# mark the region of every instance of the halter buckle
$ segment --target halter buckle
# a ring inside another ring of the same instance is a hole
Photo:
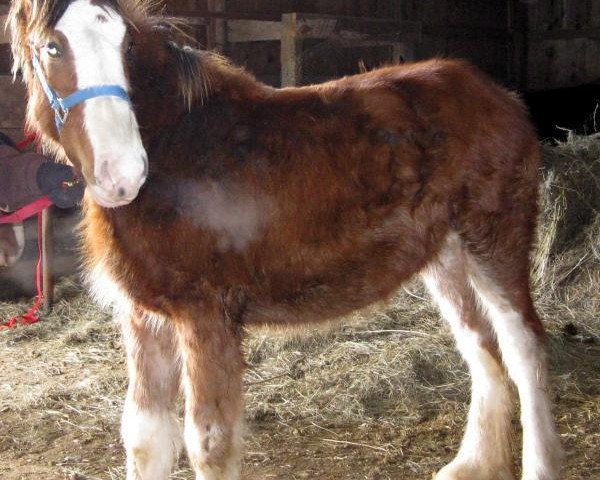
[[[57,100],[56,105],[54,108],[56,117],[60,121],[61,125],[65,124],[69,113],[69,109],[64,106],[61,98],[58,98],[58,102]]]

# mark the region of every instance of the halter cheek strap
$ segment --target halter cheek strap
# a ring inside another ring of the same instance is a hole
[[[48,99],[49,103],[55,114],[55,121],[57,129],[60,133],[68,117],[69,110],[80,103],[96,97],[109,96],[119,98],[131,103],[130,97],[124,88],[118,85],[105,85],[89,87],[76,91],[65,98],[61,98],[52,87],[48,84],[36,54],[32,54],[32,66]]]

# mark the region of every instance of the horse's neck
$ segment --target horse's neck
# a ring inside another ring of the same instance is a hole
[[[205,61],[207,70],[206,73],[208,88],[206,100],[210,101],[211,97],[218,97],[218,101],[223,101],[234,100],[238,102],[252,102],[265,95],[270,88],[266,85],[258,81],[254,76],[242,69],[223,62],[216,56],[208,53]]]
[[[170,95],[145,95],[145,101],[151,102],[149,108],[142,108],[139,120],[144,144],[152,150],[157,148],[164,152],[164,138],[177,137],[182,142],[198,143],[199,137],[214,135],[235,121],[234,111],[248,108],[270,93],[271,88],[256,80],[253,76],[242,70],[223,63],[219,58],[206,53],[201,65],[208,70],[202,73],[207,77],[204,82],[206,88],[202,93],[199,89],[195,94],[192,104],[188,107],[179,92],[174,92]]]

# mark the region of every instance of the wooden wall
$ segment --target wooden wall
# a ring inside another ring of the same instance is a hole
[[[375,0],[283,0],[279,1],[273,0],[227,0],[227,10],[245,13],[279,14],[291,12],[316,13],[335,15],[358,16],[381,18],[399,18],[399,11],[402,2],[397,1]]]
[[[423,38],[417,49],[417,57],[447,56],[467,58],[507,85],[525,90],[553,89],[600,82],[600,0],[389,0],[221,0],[226,11],[258,15],[279,15],[286,12],[302,12],[421,21],[423,26]],[[237,61],[274,82],[279,68],[276,50],[264,44],[238,45],[227,53]],[[205,10],[214,0],[173,0],[168,3],[170,9]],[[377,64],[387,57],[380,49],[360,53],[366,64]],[[324,72],[325,77],[351,72],[343,70],[357,58],[346,58],[341,62],[347,66]],[[323,55],[346,57],[332,46],[322,45]],[[314,68],[309,65],[308,73],[320,67],[318,61]],[[323,62],[327,67],[335,63],[335,59]],[[311,80],[322,80],[316,76]]]
[[[10,72],[12,64],[8,35],[4,33],[4,21],[9,7],[4,3],[0,3],[0,131],[4,132],[16,141],[21,140],[24,120],[25,90],[23,86],[19,81],[13,82],[12,76]]]
[[[365,16],[383,18],[398,18],[402,1],[384,0],[225,0],[226,11],[241,13],[265,15],[279,15],[290,12],[317,13],[336,15],[359,16]],[[213,0],[168,0],[166,4],[168,9],[172,11],[193,10],[202,11],[208,10]]]
[[[508,38],[508,18],[509,4],[508,0],[483,1],[477,0],[438,0],[434,1],[402,0],[401,18],[405,20],[415,20],[423,23],[423,39],[417,48],[418,58],[429,58],[435,56],[466,58],[493,76],[509,84],[515,84],[514,79],[510,77],[512,57],[506,45]]]
[[[229,12],[258,15],[271,15],[277,18],[283,13],[295,12],[419,21],[423,23],[423,40],[417,47],[417,58],[427,58],[435,56],[446,56],[467,58],[495,77],[513,84],[511,64],[513,60],[511,53],[506,47],[508,23],[508,0],[496,0],[492,3],[479,0],[292,0],[224,0],[225,10]],[[391,61],[391,52],[389,48],[375,48],[351,51],[344,51],[331,42],[313,42],[306,46],[304,71],[307,82],[323,81],[328,78],[357,72],[359,63],[364,63],[369,68]],[[256,43],[238,44],[226,51],[227,55],[256,73],[263,80],[278,85],[280,70],[278,44]],[[173,12],[207,9],[211,0],[174,0],[168,3],[169,10]]]
[[[401,2],[381,0],[223,0],[172,0],[166,5],[171,13],[202,11],[218,3],[224,5],[225,11],[278,20],[282,14],[292,12],[331,15],[368,17],[387,19],[399,19]],[[391,60],[391,48],[387,47],[376,48],[342,49],[335,42],[323,41],[309,41],[303,47],[303,63],[304,83],[313,83],[357,72],[360,64],[364,63],[369,68],[376,67]],[[239,43],[229,46],[223,52],[236,63],[242,65],[257,75],[261,81],[279,87],[281,72],[279,42],[268,42],[262,41]]]
[[[552,88],[577,86],[583,84],[600,83],[600,0],[537,0],[528,5],[527,18],[527,29],[529,37],[528,47],[527,78],[526,84],[530,90],[542,90]]]
[[[166,0],[167,12],[205,12],[219,4],[228,12],[277,18],[283,13],[298,12],[417,21],[422,22],[423,36],[416,49],[417,59],[438,56],[460,57],[468,59],[507,85],[525,90],[540,90],[600,82],[600,0],[341,0]],[[358,71],[360,62],[370,68],[389,61],[391,57],[389,47],[375,47],[345,51],[333,42],[309,42],[304,50],[306,81],[317,81]],[[23,89],[20,84],[13,85],[9,77],[10,61],[9,49],[2,25],[9,0],[0,0],[0,128],[18,137],[22,122]],[[236,62],[244,65],[271,84],[278,85],[280,71],[279,46],[277,42],[249,42],[229,47],[226,52]]]

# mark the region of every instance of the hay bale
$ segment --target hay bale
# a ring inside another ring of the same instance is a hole
[[[598,286],[600,282],[600,133],[588,136],[569,135],[567,141],[541,147],[544,168],[541,192],[541,211],[538,234],[538,247],[534,256],[532,277],[539,306],[544,309],[557,309],[560,315],[556,315],[559,326],[597,339],[600,334],[598,326],[598,313],[600,309],[600,295]]]

